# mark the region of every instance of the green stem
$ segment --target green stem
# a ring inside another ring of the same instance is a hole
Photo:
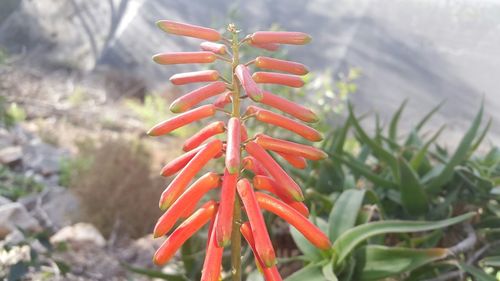
[[[235,199],[234,206],[231,240],[231,272],[233,281],[241,281],[241,236],[239,228],[240,228],[241,214],[241,204],[238,195]],[[238,31],[234,24],[229,24],[228,29],[232,34],[231,46],[233,55],[232,66],[232,113],[230,116],[240,118],[240,86],[235,73],[235,69],[239,63],[239,50]]]

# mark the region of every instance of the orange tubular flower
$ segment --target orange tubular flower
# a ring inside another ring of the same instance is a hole
[[[259,161],[272,176],[275,180],[281,184],[286,192],[286,194],[292,198],[296,201],[303,201],[304,199],[302,192],[300,188],[297,184],[266,151],[255,142],[248,142],[245,147],[245,150],[252,156]]]
[[[241,142],[243,142],[247,140],[248,139],[248,135],[246,127],[242,124],[241,125]]]
[[[218,153],[222,150],[222,142],[216,139],[208,143],[207,146],[200,150],[189,162],[172,181],[165,190],[162,194],[159,203],[160,209],[165,210],[169,208],[177,199],[184,191],[186,187],[196,174],[202,169],[204,165]]]
[[[221,34],[217,31],[213,29],[194,25],[176,22],[168,20],[161,20],[156,23],[159,28],[168,33],[178,35],[197,38],[209,41],[219,41],[221,38]]]
[[[303,157],[281,152],[275,152],[289,163],[289,164],[298,169],[305,169],[307,166],[307,162]]]
[[[204,262],[202,272],[201,281],[217,281],[221,280],[220,276],[222,259],[223,253],[224,248],[218,246],[215,236],[215,228],[211,227],[213,228],[209,230],[208,240],[207,251]],[[217,213],[216,217],[220,216]]]
[[[283,98],[282,98],[267,91],[263,91],[263,95],[260,103],[270,106],[301,120],[305,122],[311,123],[315,123],[319,120],[317,116],[311,110],[304,107],[300,105]]]
[[[289,141],[273,138],[263,134],[256,137],[255,142],[265,149],[287,154],[299,156],[306,158],[310,160],[321,160],[327,158],[328,155],[323,151],[319,149],[312,146],[304,145]]]
[[[210,124],[205,127],[186,140],[183,145],[183,150],[186,151],[190,151],[196,148],[206,140],[215,135],[223,133],[225,131],[225,127],[224,122],[220,121],[218,121]]]
[[[240,153],[241,131],[241,124],[238,118],[233,117],[229,120],[228,125],[228,134],[226,154],[226,158],[225,162],[227,170],[231,174],[237,174],[240,169]]]
[[[176,64],[199,63],[211,63],[215,61],[217,57],[214,53],[205,51],[199,52],[178,52],[166,53],[158,54],[153,56],[153,61],[159,64],[167,65],[172,64]]]
[[[217,210],[217,203],[212,200],[205,204],[178,227],[165,241],[156,252],[154,256],[153,261],[156,265],[162,265],[168,262],[187,239],[188,239],[204,225],[213,217]]]
[[[253,179],[253,184],[256,189],[260,190],[264,190],[269,192],[277,196],[286,203],[306,217],[309,217],[309,211],[307,207],[303,202],[299,202],[295,201],[288,196],[287,196],[286,192],[283,187],[275,182],[272,178],[265,176],[260,175],[256,175]]]
[[[219,75],[218,71],[214,70],[202,70],[204,71],[199,71],[183,73],[175,74],[169,79],[172,84],[177,85],[182,85],[191,83],[216,81],[219,79]]]
[[[184,210],[190,206],[196,205],[203,195],[207,193],[210,190],[218,186],[220,182],[220,177],[217,173],[210,172],[201,177],[188,188],[172,205],[160,218],[157,223],[154,229],[154,238],[159,237],[164,235],[169,232],[172,227],[181,216]]]
[[[227,49],[225,45],[223,44],[216,43],[210,42],[203,42],[200,44],[200,48],[205,51],[209,51],[220,55],[223,55],[227,53]]]
[[[225,93],[220,95],[213,104],[214,104],[215,107],[220,108],[224,108],[227,104],[231,103],[231,92],[227,92]]]
[[[226,90],[226,83],[219,81],[217,81],[192,91],[178,98],[172,103],[170,107],[170,111],[174,113],[178,113],[183,112],[187,110],[201,102],[211,97],[218,95],[222,93]]]
[[[246,156],[243,160],[243,166],[245,170],[249,170],[250,171],[255,175],[268,175],[268,173],[265,169],[254,157],[250,156]]]
[[[248,69],[245,65],[239,64],[235,69],[235,73],[243,88],[247,95],[253,100],[259,102],[262,98],[262,92],[253,79]]]
[[[261,108],[253,106],[249,106],[247,111],[254,112],[256,119],[262,122],[278,126],[293,132],[303,137],[308,140],[315,142],[320,141],[323,139],[322,135],[314,129],[308,126],[302,124],[289,118]]]
[[[277,269],[276,265],[275,265],[271,267],[265,267],[262,261],[258,256],[256,251],[254,238],[253,236],[251,227],[249,222],[246,222],[241,225],[240,230],[241,233],[251,248],[253,253],[256,258],[256,262],[258,266],[262,271],[266,281],[277,281],[282,280],[282,279]]]
[[[265,83],[282,85],[292,87],[299,88],[303,86],[304,82],[300,76],[279,73],[269,72],[256,72],[252,75],[252,79],[257,83]]]
[[[259,31],[251,34],[251,42],[254,44],[267,44],[271,43],[284,44],[301,45],[309,43],[311,41],[311,37],[307,34],[300,32],[285,32],[263,31]]]
[[[223,178],[220,200],[220,205],[216,223],[215,227],[216,235],[216,240],[219,245],[223,247],[228,245],[231,237],[234,205],[234,202],[236,194],[236,187],[238,176],[237,174],[230,174],[226,168]]]
[[[275,253],[265,224],[263,216],[257,203],[253,189],[247,179],[238,180],[237,187],[238,193],[242,201],[251,226],[253,230],[252,233],[255,240],[255,246],[258,257],[262,260],[264,267],[271,267],[276,264]]]
[[[273,70],[286,72],[297,75],[306,75],[309,71],[306,66],[300,63],[266,57],[260,56],[255,59],[255,66],[260,68]]]
[[[164,166],[161,171],[161,175],[166,177],[174,174],[181,170],[182,168],[186,166],[187,163],[196,155],[199,150],[203,148],[204,147],[199,147],[186,153],[174,159]]]
[[[184,113],[162,122],[156,125],[147,132],[148,135],[153,136],[159,136],[167,134],[176,129],[198,120],[212,116],[215,114],[215,107],[212,105],[205,105],[200,107]]]
[[[269,51],[276,51],[279,49],[280,45],[275,43],[266,43],[258,44],[254,43],[251,41],[249,41],[249,44],[250,46],[262,49]]]
[[[260,207],[275,214],[294,226],[297,230],[303,234],[305,238],[309,240],[312,244],[321,249],[326,250],[331,248],[331,243],[326,235],[317,227],[313,224],[306,218],[293,208],[274,198],[273,197],[263,193],[258,192],[254,194]]]

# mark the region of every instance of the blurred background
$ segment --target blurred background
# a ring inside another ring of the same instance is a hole
[[[317,127],[327,134],[347,118],[347,102],[353,103],[358,114],[369,113],[365,121],[369,132],[375,127],[374,119],[385,125],[403,101],[408,100],[401,122],[403,133],[407,133],[423,115],[441,102],[442,106],[427,126],[429,131],[447,125],[439,140],[444,147],[455,148],[483,101],[487,117],[494,121],[483,144],[488,148],[500,138],[500,101],[499,87],[500,69],[500,1],[492,0],[429,1],[341,0],[287,1],[161,0],[0,0],[0,111],[2,122],[0,129],[0,244],[6,247],[0,255],[0,276],[25,276],[30,273],[33,279],[65,275],[70,280],[150,280],[146,277],[132,274],[123,264],[152,269],[151,257],[160,242],[151,239],[150,234],[158,215],[157,200],[167,180],[160,178],[157,173],[164,163],[180,154],[183,139],[200,128],[198,124],[161,139],[146,138],[144,133],[150,126],[170,116],[168,103],[191,88],[170,86],[168,79],[174,73],[196,70],[197,66],[161,66],[152,62],[151,56],[162,51],[198,51],[199,40],[167,35],[155,26],[156,20],[165,19],[212,27],[222,31],[228,23],[235,22],[244,34],[267,29],[307,32],[314,39],[308,46],[286,46],[277,52],[278,57],[289,58],[307,65],[312,72],[305,78],[309,84],[295,95],[325,120]],[[21,262],[34,248],[44,266],[34,269],[33,264]],[[258,53],[250,49],[246,54],[250,56]],[[295,94],[288,89],[281,89],[288,94]]]

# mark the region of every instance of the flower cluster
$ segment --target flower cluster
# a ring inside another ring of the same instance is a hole
[[[276,257],[261,210],[276,214],[300,231],[312,244],[321,249],[331,249],[331,244],[327,236],[308,220],[309,212],[300,187],[267,151],[274,153],[296,168],[303,169],[307,164],[306,160],[319,160],[327,157],[324,152],[314,147],[271,137],[261,133],[249,137],[244,123],[250,119],[288,130],[312,142],[322,141],[322,136],[318,131],[304,124],[317,122],[318,118],[311,110],[262,89],[257,84],[276,84],[300,88],[304,83],[301,75],[308,74],[308,69],[299,63],[261,56],[246,63],[240,63],[239,49],[243,44],[272,51],[278,49],[281,44],[301,45],[310,42],[310,36],[300,32],[282,32],[258,31],[239,40],[239,32],[234,25],[229,25],[228,30],[232,37],[224,38],[217,30],[165,20],[158,21],[158,26],[167,33],[207,40],[200,44],[201,51],[191,52],[172,52],[155,55],[152,60],[160,64],[212,63],[219,61],[231,66],[231,78],[224,78],[216,69],[176,74],[169,79],[175,85],[205,82],[209,83],[184,95],[172,102],[170,110],[178,115],[154,126],[148,133],[153,137],[167,134],[178,128],[220,113],[228,116],[228,121],[217,121],[209,124],[184,142],[183,149],[185,153],[168,163],[161,171],[162,176],[175,176],[160,197],[159,207],[166,212],[158,220],[154,230],[154,237],[169,235],[154,256],[154,262],[159,265],[167,263],[186,240],[206,224],[210,225],[208,233],[207,251],[202,272],[202,280],[220,280],[223,249],[242,234],[253,251],[257,265],[267,280],[281,280],[276,267]],[[225,169],[223,173],[208,172],[191,183],[196,176],[209,161],[221,157],[225,158]],[[213,189],[220,189],[219,201],[211,200],[196,208],[205,193]],[[254,102],[284,112],[288,117],[255,105],[248,105],[240,115],[241,102],[249,99]],[[214,101],[194,108],[211,97],[216,97]],[[248,171],[252,176],[251,180],[243,176],[243,171]],[[250,67],[266,70],[250,73]],[[173,229],[178,220],[184,220],[177,228]],[[242,206],[247,216],[240,215]]]

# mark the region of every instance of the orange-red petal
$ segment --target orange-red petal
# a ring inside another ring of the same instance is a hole
[[[259,31],[251,34],[251,42],[254,44],[266,44],[273,43],[284,44],[301,45],[306,44],[310,42],[312,38],[308,34],[300,32],[271,31]]]
[[[159,64],[167,65],[174,64],[178,64],[201,63],[211,63],[215,61],[217,57],[214,53],[205,51],[198,52],[176,52],[164,53],[158,54],[153,56],[153,61]]]
[[[304,83],[303,79],[299,76],[280,73],[270,72],[255,72],[252,76],[253,80],[257,83],[265,83],[282,85],[292,87],[298,88],[303,87]]]
[[[195,25],[183,23],[167,20],[161,20],[156,23],[159,28],[168,33],[177,35],[191,37],[211,41],[217,41],[221,39],[221,34],[217,31],[213,29]]]
[[[218,82],[213,82],[207,85],[200,88],[194,90],[180,97],[173,101],[170,107],[170,111],[177,113],[183,112],[191,108],[201,102],[211,97],[218,95],[222,93],[226,90],[226,84],[221,81],[216,81]],[[214,108],[215,111],[215,105]]]
[[[238,175],[236,174],[231,174],[226,170],[225,170],[223,178],[220,199],[220,205],[217,218],[217,222],[215,227],[217,244],[223,247],[228,245],[230,241],[232,230],[234,204],[236,192],[236,186]]]
[[[299,156],[312,160],[321,160],[327,158],[328,156],[325,152],[315,147],[301,144],[271,137],[263,134],[260,134],[255,140],[255,142],[265,149],[271,150],[276,152]]]
[[[263,91],[262,100],[261,98],[260,103],[270,106],[301,120],[305,122],[312,123],[317,122],[319,119],[315,113],[311,110],[301,105],[297,104],[279,96],[273,94],[267,91]]]
[[[218,54],[223,55],[227,53],[227,47],[223,44],[216,43],[212,42],[202,42],[200,45],[201,49],[205,51],[209,51]]]
[[[252,100],[256,101],[260,101],[262,98],[262,92],[253,79],[248,69],[245,65],[240,64],[236,67],[234,71],[243,88],[246,93]]]
[[[208,104],[189,111],[183,113],[162,122],[156,125],[147,132],[148,135],[153,136],[159,136],[167,134],[174,130],[201,119],[209,117],[214,115],[216,111],[214,106],[212,104]]]
[[[260,56],[255,59],[255,66],[260,68],[273,70],[286,72],[297,75],[306,75],[309,71],[306,66],[300,63],[272,58],[268,57]]]
[[[175,85],[183,85],[191,83],[205,82],[209,82],[216,81],[219,79],[219,75],[218,71],[214,70],[201,70],[203,71],[198,71],[182,73],[175,74],[169,78],[170,82]]]
[[[240,119],[235,117],[231,117],[228,122],[228,132],[226,153],[225,164],[227,169],[229,173],[234,174],[239,173],[240,167],[240,157],[241,151],[240,153],[241,133],[241,126]]]
[[[215,135],[223,133],[225,131],[225,127],[224,122],[220,121],[216,121],[216,122],[211,123],[190,137],[184,142],[183,146],[183,150],[186,151],[190,151],[196,148],[205,141],[211,137]]]

